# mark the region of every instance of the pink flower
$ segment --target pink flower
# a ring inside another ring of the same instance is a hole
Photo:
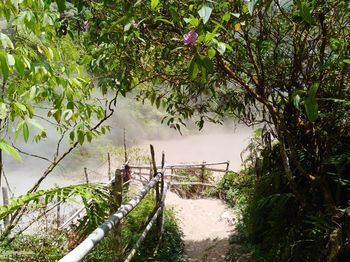
[[[194,45],[198,36],[198,34],[193,30],[191,30],[191,31],[184,35],[184,44],[185,46],[190,45],[190,46]]]
[[[87,31],[89,28],[89,23],[87,20],[83,22],[83,28],[82,26],[83,31]]]

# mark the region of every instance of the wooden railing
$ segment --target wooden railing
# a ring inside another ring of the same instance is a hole
[[[181,164],[165,165],[163,152],[162,159],[162,165],[158,166],[155,163],[154,151],[151,145],[152,163],[148,166],[136,166],[128,165],[129,169],[134,170],[134,180],[136,175],[140,176],[140,181],[148,183],[128,202],[122,205],[123,184],[123,173],[126,169],[117,169],[115,173],[113,193],[116,202],[119,207],[116,212],[111,215],[108,219],[91,233],[88,237],[69,253],[60,260],[60,262],[73,262],[82,260],[110,231],[117,248],[121,238],[120,234],[121,230],[119,230],[121,223],[152,189],[155,189],[156,201],[156,206],[152,217],[149,221],[141,235],[134,245],[124,261],[129,262],[136,253],[154,223],[156,222],[158,238],[161,241],[164,229],[164,204],[167,191],[172,185],[192,185],[215,186],[214,184],[208,183],[202,181],[192,182],[183,182],[173,181],[173,179],[180,178],[187,178],[185,176],[174,174],[175,170],[188,169],[200,169],[202,179],[206,170],[217,172],[227,172],[229,168],[229,161],[223,162],[209,163],[203,162],[199,164]],[[66,226],[74,220],[86,207],[82,207],[71,216],[61,227],[62,228]],[[225,168],[214,168],[211,166],[217,166],[219,165],[225,165]],[[166,174],[167,169],[171,171],[170,174]],[[89,200],[88,203],[92,204],[94,200]],[[144,178],[145,174],[150,179]],[[161,168],[160,173],[156,170]]]
[[[197,164],[167,164],[165,167],[165,171],[170,169],[170,173],[164,173],[166,180],[170,186],[175,185],[193,185],[212,186],[216,187],[216,183],[211,183],[205,182],[205,172],[208,171],[225,173],[229,171],[229,167],[230,161],[223,162],[212,162],[208,163],[204,162]],[[143,177],[148,175],[152,174],[154,167],[151,165],[132,165],[128,166],[133,170],[134,177],[139,176],[139,180],[145,179]],[[189,170],[200,170],[199,174],[198,181],[177,181],[177,179],[185,179],[189,176],[174,174],[179,170]],[[219,168],[216,166],[224,166],[224,168]]]
[[[158,172],[155,164],[153,147],[151,145],[151,148],[154,170],[153,178],[128,202],[122,205],[123,183],[122,174],[126,169],[118,169],[115,173],[115,181],[113,191],[116,203],[120,206],[116,212],[111,215],[108,219],[91,233],[88,237],[69,253],[60,260],[60,262],[70,262],[81,261],[113,228],[113,238],[117,243],[121,237],[120,235],[121,231],[117,229],[121,225],[121,221],[127,217],[130,213],[154,187],[156,194],[156,204],[155,211],[150,221],[149,221],[140,237],[124,261],[130,261],[145,238],[155,221],[157,221],[157,231],[160,242],[164,226],[164,204],[166,193],[168,186],[165,182],[164,177],[165,168],[164,167],[164,152],[162,159],[162,170]],[[115,250],[117,254],[119,250]]]

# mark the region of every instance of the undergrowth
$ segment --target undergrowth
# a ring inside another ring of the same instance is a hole
[[[14,239],[10,244],[3,242],[0,243],[0,261],[31,261],[46,262],[57,261],[69,252],[73,248],[77,245],[78,241],[81,237],[91,232],[95,227],[89,223],[79,227],[82,236],[77,231],[63,232],[52,231],[44,234],[21,235]],[[153,257],[153,253],[158,243],[155,226],[153,226],[142,245],[141,249],[135,256],[132,261],[143,261],[147,260],[163,262],[168,261],[170,257],[175,262],[180,262],[184,261],[183,254],[183,243],[181,238],[182,234],[177,222],[173,209],[165,209],[165,219],[163,240],[158,250],[157,254]],[[120,260],[124,259],[141,234],[155,207],[155,202],[153,194],[148,194],[142,201],[127,217],[122,223],[122,229],[121,233],[123,254]],[[113,250],[113,239],[109,233],[82,261],[116,261]],[[95,223],[100,223],[102,218],[94,220]]]

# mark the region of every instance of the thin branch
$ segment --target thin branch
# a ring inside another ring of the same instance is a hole
[[[30,153],[24,151],[19,148],[12,143],[12,147],[13,147],[19,152],[22,154],[33,157],[41,159],[51,163],[52,163],[54,162],[49,159],[45,157]]]

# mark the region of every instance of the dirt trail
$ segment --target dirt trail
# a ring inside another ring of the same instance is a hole
[[[218,262],[225,261],[225,255],[229,248],[229,237],[231,232],[234,228],[234,224],[236,220],[232,211],[228,210],[226,205],[221,201],[217,199],[183,199],[174,193],[169,192],[166,199],[166,205],[174,207],[177,213],[184,236],[185,250],[187,261],[192,262],[210,262],[208,261]]]

